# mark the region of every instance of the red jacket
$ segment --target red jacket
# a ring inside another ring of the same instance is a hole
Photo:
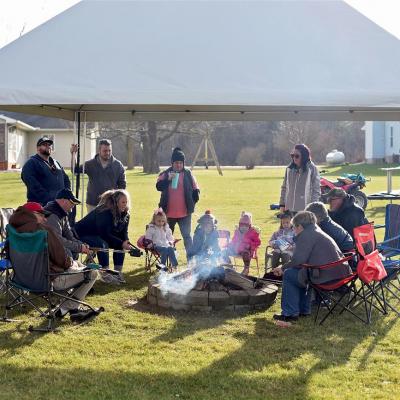
[[[250,227],[248,231],[244,234],[240,233],[239,229],[235,229],[234,235],[231,242],[229,246],[236,254],[240,254],[244,251],[249,251],[252,253],[260,246],[261,242],[259,234],[255,228]]]

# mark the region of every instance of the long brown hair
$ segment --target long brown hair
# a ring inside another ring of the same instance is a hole
[[[100,200],[98,206],[96,207],[99,211],[110,210],[113,216],[113,221],[115,225],[122,217],[126,217],[130,212],[130,198],[129,194],[126,190],[120,189],[116,189],[114,190],[109,190],[105,192],[100,196]],[[118,202],[122,196],[125,196],[127,200],[127,206],[125,211],[123,216],[118,209]]]

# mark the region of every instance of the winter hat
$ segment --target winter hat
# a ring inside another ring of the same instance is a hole
[[[241,216],[239,222],[239,224],[247,225],[251,226],[252,222],[252,214],[249,212],[242,211]]]
[[[171,158],[171,163],[175,162],[176,161],[180,161],[185,162],[185,155],[181,148],[180,147],[176,147],[175,149],[174,147]]]
[[[204,214],[199,218],[197,222],[202,225],[208,222],[210,222],[214,225],[218,224],[216,218],[212,215],[210,210],[206,210]]]

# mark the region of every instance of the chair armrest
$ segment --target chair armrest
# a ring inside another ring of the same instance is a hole
[[[301,267],[312,269],[326,269],[331,268],[335,266],[343,263],[352,259],[353,257],[353,255],[349,256],[348,256],[334,262],[322,265],[318,265],[302,264]]]
[[[400,235],[397,235],[385,241],[380,242],[378,245],[379,246],[380,246],[385,243],[392,242],[390,241],[396,240],[400,238]]]
[[[374,225],[374,229],[379,229],[384,228],[387,226],[385,225],[377,224],[379,225]]]
[[[51,276],[55,277],[60,276],[64,276],[80,274],[85,273],[89,271],[94,270],[89,268],[88,269],[84,269],[80,270],[67,272],[57,273],[51,273],[47,274],[47,276]]]

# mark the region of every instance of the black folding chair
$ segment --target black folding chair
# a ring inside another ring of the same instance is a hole
[[[103,307],[95,308],[85,302],[74,298],[74,294],[79,287],[84,283],[89,282],[89,276],[91,269],[85,272],[79,271],[69,271],[61,273],[50,273],[49,266],[49,260],[47,240],[47,231],[41,230],[31,233],[19,233],[12,227],[8,224],[7,229],[7,248],[8,258],[12,268],[11,273],[7,273],[6,307],[3,317],[3,321],[9,321],[8,316],[8,312],[17,307],[29,305],[42,317],[48,320],[46,328],[39,328],[29,327],[29,331],[34,331],[49,332],[55,329],[56,314],[66,301],[72,301],[95,312],[97,314],[105,310]],[[83,275],[83,280],[73,286],[65,288],[62,290],[56,290],[52,284],[52,280],[57,277],[65,275],[73,275],[78,274]]]

